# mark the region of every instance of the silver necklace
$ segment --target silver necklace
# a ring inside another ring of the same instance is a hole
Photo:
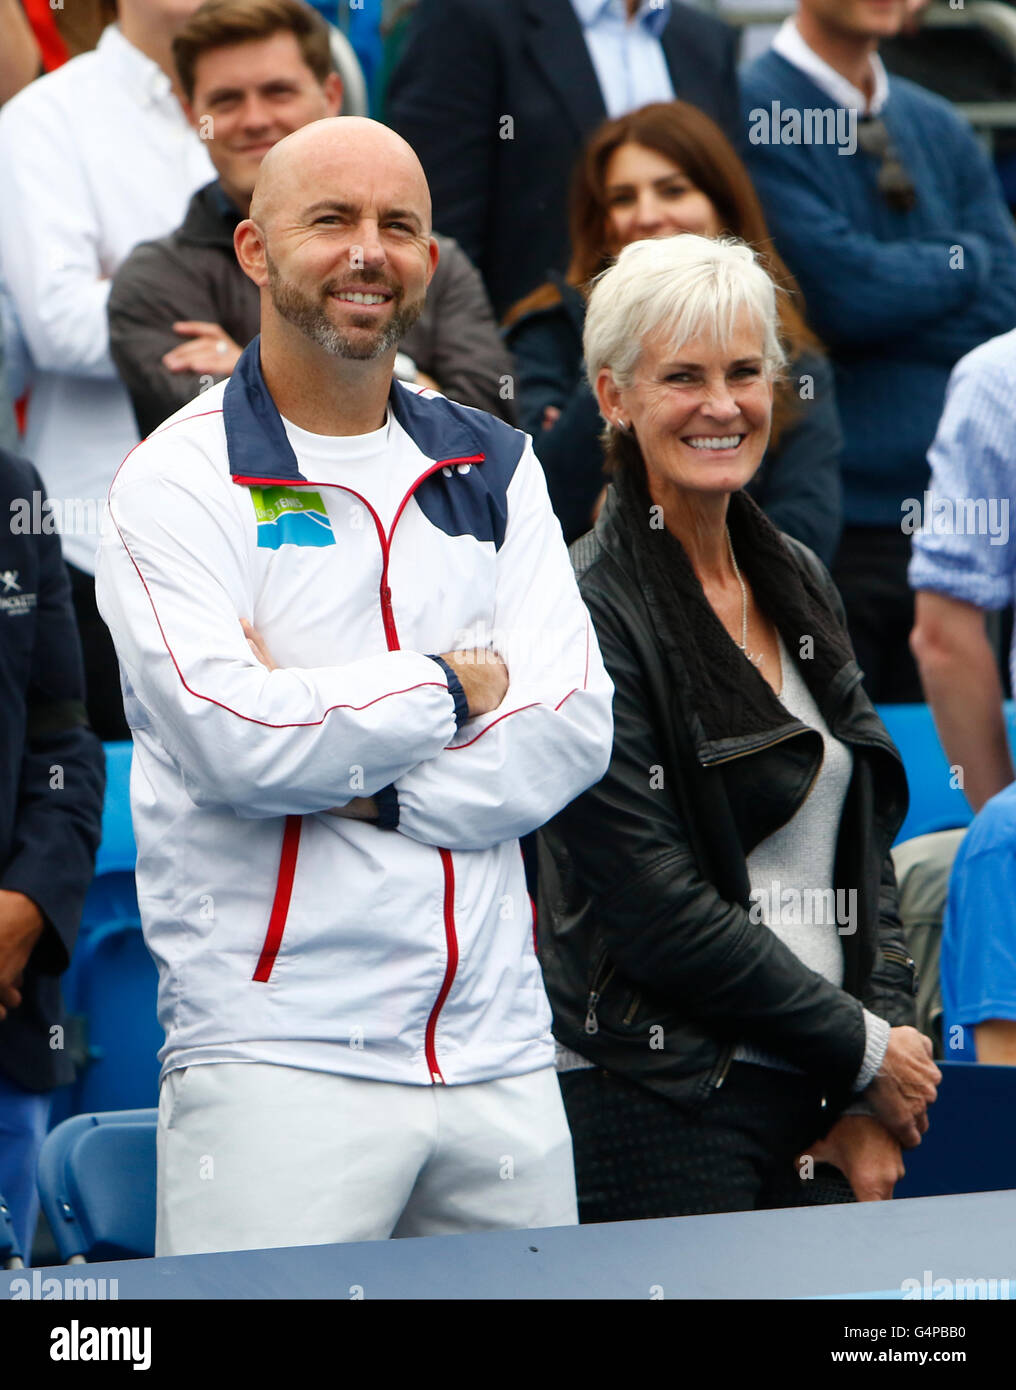
[[[756,666],[760,665],[764,657],[764,653],[753,654],[747,650],[747,598],[746,587],[742,578],[734,553],[729,528],[726,528],[726,535],[728,551],[737,582],[740,588],[742,605],[741,642],[736,644],[750,662]]]

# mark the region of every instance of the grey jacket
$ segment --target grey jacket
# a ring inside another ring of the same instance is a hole
[[[167,237],[138,245],[121,265],[114,280],[108,304],[112,357],[130,394],[142,438],[205,388],[224,378],[170,372],[162,363],[163,355],[186,340],[172,331],[175,320],[198,320],[216,323],[243,347],[260,331],[259,291],[236,263],[232,234],[241,217],[216,180],[193,195],[183,225]],[[455,401],[489,411],[514,425],[514,400],[500,398],[509,393],[513,370],[512,359],[502,342],[480,276],[455,240],[435,234],[441,253],[422,316],[402,341],[401,349]]]

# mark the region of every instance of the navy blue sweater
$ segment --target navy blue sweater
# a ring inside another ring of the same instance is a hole
[[[890,97],[882,115],[916,190],[916,205],[908,212],[895,211],[876,188],[880,159],[861,151],[842,156],[835,145],[749,144],[747,160],[776,244],[801,285],[813,327],[830,349],[836,372],[837,396],[845,433],[843,461],[844,519],[847,525],[897,526],[904,497],[920,497],[928,479],[926,456],[941,413],[946,385],[953,363],[979,343],[1016,325],[1016,240],[996,175],[968,126],[945,100],[904,79],[890,77]],[[770,51],[748,66],[742,77],[745,112],[773,107],[836,110],[832,99],[783,57]]]
[[[517,362],[520,426],[532,434],[535,450],[545,472],[551,501],[569,543],[590,529],[593,504],[605,484],[600,436],[603,426],[596,401],[586,381],[582,350],[585,302],[578,290],[556,277],[562,303],[526,315],[508,330],[507,339]],[[813,378],[793,420],[784,431],[777,447],[770,449],[748,490],[776,526],[812,548],[827,565],[835,553],[841,529],[839,464],[842,441],[831,370],[826,358],[810,353],[789,366],[791,381]],[[545,407],[556,406],[562,415],[550,429],[541,428]]]
[[[50,1029],[64,1021],[59,978],[69,964],[100,837],[105,774],[103,748],[86,723],[81,651],[58,534],[47,528],[43,484],[30,464],[0,450],[0,701],[0,888],[29,896],[41,912],[46,924],[25,968],[21,1004],[0,1021],[0,1073],[31,1091],[45,1091],[73,1079],[69,1052],[54,1046]],[[42,519],[42,530],[32,530],[33,513]]]

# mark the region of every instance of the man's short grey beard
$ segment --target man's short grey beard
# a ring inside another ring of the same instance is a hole
[[[373,342],[353,339],[332,323],[323,304],[309,299],[291,284],[283,281],[274,262],[266,256],[270,292],[275,310],[309,339],[331,355],[350,360],[370,361],[379,359],[395,348],[418,320],[424,308],[424,298],[412,304],[400,304],[387,325]]]

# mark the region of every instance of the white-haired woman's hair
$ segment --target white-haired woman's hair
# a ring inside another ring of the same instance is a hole
[[[680,234],[664,238],[638,241],[625,246],[615,263],[595,279],[587,306],[583,342],[588,380],[594,390],[600,370],[609,367],[619,388],[630,387],[646,338],[659,333],[665,335],[676,353],[687,342],[701,336],[723,345],[732,339],[739,316],[745,310],[761,331],[763,364],[769,378],[776,378],[787,362],[780,340],[776,286],[749,246],[734,238],[713,239],[691,234]]]

